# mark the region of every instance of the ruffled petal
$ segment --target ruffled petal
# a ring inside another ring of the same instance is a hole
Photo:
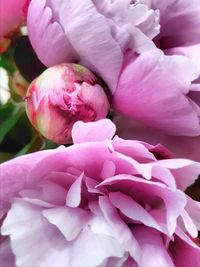
[[[188,266],[195,267],[199,265],[200,259],[200,247],[197,246],[184,232],[179,229],[177,229],[177,235],[175,238],[175,242],[170,244],[170,250],[175,266],[178,267]]]
[[[6,235],[10,235],[12,251],[13,251],[16,257],[16,266],[30,266],[30,262],[32,266],[40,266],[44,267],[51,266],[66,266],[67,260],[69,256],[67,249],[67,244],[64,238],[56,227],[48,223],[47,219],[42,216],[42,208],[29,203],[22,200],[15,200],[3,224],[2,229],[2,234]]]
[[[156,182],[149,181],[136,177],[129,175],[119,175],[112,177],[105,180],[98,185],[97,188],[104,186],[108,186],[112,188],[116,191],[125,192],[128,190],[130,196],[137,202],[143,203],[143,205],[150,205],[149,211],[154,217],[154,210],[158,212],[155,218],[160,225],[163,225],[163,218],[165,218],[165,223],[167,227],[168,231],[168,235],[171,236],[174,232],[176,227],[177,221],[176,221],[178,217],[182,212],[186,204],[186,198],[183,192],[176,190],[172,190],[168,188],[163,184]],[[162,206],[162,200],[165,206]],[[176,203],[176,206],[173,204]]]
[[[15,267],[15,258],[13,253],[12,252],[10,244],[10,239],[7,237],[6,236],[3,240],[2,236],[0,236],[0,266],[5,267]]]
[[[68,39],[67,38],[63,29],[59,22],[59,18],[54,14],[53,10],[49,4],[48,6],[47,1],[43,0],[35,0],[31,1],[28,12],[27,24],[29,33],[29,37],[31,41],[32,45],[38,56],[41,61],[47,66],[52,66],[61,63],[70,62],[74,62],[77,58],[76,52],[73,49]],[[59,4],[62,4],[62,1],[59,1]],[[50,0],[48,2],[50,5]]]
[[[196,77],[196,69],[193,64],[186,57],[181,59],[174,56],[173,60],[170,61],[168,57],[156,52],[149,52],[147,53],[143,53],[139,56],[131,54],[127,54],[127,60],[123,63],[125,64],[120,76],[117,88],[114,95],[113,106],[118,110],[129,117],[149,126],[157,128],[167,133],[175,135],[185,135],[194,136],[200,134],[200,125],[198,113],[192,104],[186,94],[189,92],[190,88],[188,85],[191,78]],[[190,65],[190,70],[189,67],[188,62]]]
[[[139,266],[152,267],[158,266],[167,267],[174,267],[176,266],[173,262],[170,255],[166,250],[161,234],[157,231],[151,228],[148,228],[144,226],[137,226],[133,228],[133,233],[136,238],[138,241],[141,247],[142,253],[142,257]]]
[[[102,141],[103,141],[107,139],[112,139],[115,133],[116,129],[115,125],[109,120],[107,119],[103,119],[98,121],[85,123],[81,121],[75,123],[72,130],[72,135],[73,141],[75,144],[87,142]]]
[[[10,207],[10,203],[11,199],[17,196],[18,192],[26,186],[27,182],[27,178],[33,167],[42,159],[51,154],[55,154],[55,150],[45,150],[47,151],[43,151],[23,156],[6,162],[0,165],[0,188],[3,188],[3,190],[0,190],[0,199],[1,205],[0,212],[0,216]],[[14,174],[13,173],[13,169],[14,171],[15,169]]]

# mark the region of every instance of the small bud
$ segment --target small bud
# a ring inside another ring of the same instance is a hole
[[[26,101],[26,109],[29,119],[35,128],[44,136],[48,139],[56,143],[63,144],[71,143],[71,131],[74,123],[79,120],[86,122],[95,121],[106,117],[110,106],[106,95],[102,87],[97,82],[97,80],[93,74],[86,68],[76,64],[62,64],[50,68],[46,70],[37,78],[31,83],[28,89],[25,101]]]
[[[27,90],[28,86],[28,85],[27,81],[23,78],[19,71],[16,71],[10,78],[9,83],[11,90],[12,90],[18,95],[22,97],[25,97],[26,95]]]

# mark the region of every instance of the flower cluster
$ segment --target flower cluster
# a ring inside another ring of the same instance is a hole
[[[10,160],[0,164],[0,266],[5,267],[188,267],[200,267],[200,191],[199,187],[200,173],[200,116],[200,0],[58,0],[0,0],[0,42],[1,64],[7,72],[9,79],[9,101],[0,108],[0,122],[4,129],[0,134],[0,149],[7,149],[0,154],[0,161]],[[15,140],[15,125],[20,132]],[[21,29],[22,25],[28,26],[24,30],[26,37]],[[191,193],[193,187],[196,191],[195,196]],[[15,150],[12,143],[19,145]],[[54,148],[59,144],[66,145]]]
[[[200,107],[199,96],[200,86],[199,82],[200,72],[199,56],[200,52],[200,37],[199,33],[200,17],[200,1],[176,0],[166,0],[162,1],[156,0],[110,0],[60,1],[32,0],[28,14],[28,27],[30,40],[38,56],[45,65],[50,66],[64,62],[79,62],[97,74],[108,86],[113,96],[112,107],[129,117],[142,123],[147,126],[153,127],[171,135],[194,136],[200,135]]]
[[[81,266],[118,266],[153,267],[157,266],[168,267],[198,266],[200,259],[200,248],[197,244],[198,239],[200,204],[189,197],[182,191],[196,179],[200,169],[200,164],[193,161],[181,159],[171,159],[169,151],[160,145],[154,146],[138,141],[124,140],[116,136],[112,139],[115,132],[115,126],[108,120],[104,119],[97,122],[84,123],[80,122],[75,123],[72,133],[74,145],[67,148],[61,147],[55,150],[48,150],[24,156],[5,163],[1,166],[2,177],[0,181],[2,190],[0,194],[2,222],[1,232],[4,237],[0,247],[4,256],[0,258],[0,266],[14,266],[14,260],[17,266]]]

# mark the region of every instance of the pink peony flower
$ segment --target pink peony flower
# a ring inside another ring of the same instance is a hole
[[[112,139],[116,127],[108,120],[104,119],[97,122],[89,123],[78,122],[74,125],[72,133],[75,144],[70,147],[38,152],[17,158],[1,165],[0,196],[2,220],[1,232],[3,236],[1,240],[0,250],[4,253],[0,263],[1,266],[93,266],[116,266],[153,267],[157,266],[168,267],[197,267],[200,261],[200,248],[197,244],[197,232],[200,228],[200,204],[185,195],[184,190],[194,182],[200,170],[200,164],[191,160],[181,159],[171,159],[169,151],[160,145],[154,146],[142,142],[122,139],[116,136]]]
[[[96,78],[88,69],[76,64],[60,64],[46,70],[30,84],[26,96],[26,109],[29,119],[35,128],[44,136],[48,139],[60,144],[65,144],[71,142],[71,130],[74,123],[79,120],[82,120],[86,122],[98,120],[102,118],[105,118],[109,110],[109,103],[103,88],[98,83]]]
[[[79,62],[98,74],[107,84],[113,95],[113,108],[145,125],[157,128],[168,134],[190,136],[196,136],[200,134],[200,114],[199,91],[200,85],[196,82],[200,74],[199,61],[196,56],[199,49],[200,39],[199,35],[200,13],[199,0],[190,1],[186,0],[174,1],[145,0],[133,1],[128,0],[112,1],[107,0],[81,1],[77,0],[71,1],[58,1],[32,0],[28,14],[28,21],[29,37],[36,52],[42,62],[48,66],[63,62]],[[190,52],[184,52],[189,45]]]
[[[10,37],[9,36],[10,34],[17,29],[24,20],[26,15],[26,13],[30,0],[1,0],[0,5],[0,16],[1,20],[0,27],[0,40],[4,38]]]

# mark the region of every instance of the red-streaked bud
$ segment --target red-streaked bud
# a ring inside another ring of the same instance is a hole
[[[102,87],[97,82],[97,80],[93,74],[86,68],[76,64],[62,64],[50,68],[46,70],[37,78],[29,86],[26,97],[26,109],[29,119],[35,128],[46,138],[59,144],[65,144],[71,142],[71,129],[76,121],[81,120],[85,122],[94,121],[105,118],[109,110],[109,103],[106,95]]]

